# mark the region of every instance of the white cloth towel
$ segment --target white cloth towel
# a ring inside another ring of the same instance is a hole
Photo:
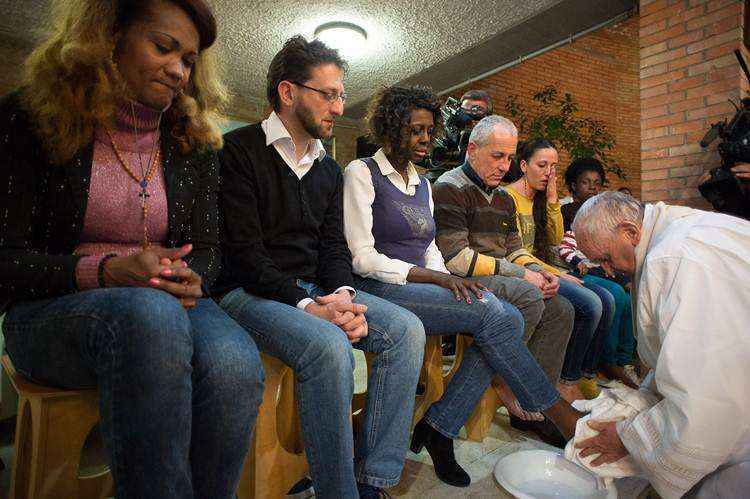
[[[598,432],[589,427],[587,423],[592,420],[603,422],[626,420],[655,405],[659,399],[651,393],[644,390],[636,390],[626,387],[621,388],[602,389],[599,396],[592,400],[577,400],[572,405],[575,409],[589,414],[578,420],[574,437],[568,443],[565,449],[565,457],[569,460],[604,478],[619,478],[639,475],[641,471],[632,458],[628,456],[615,462],[594,467],[589,464],[597,458],[598,453],[584,458],[580,457],[581,450],[574,447],[577,443],[597,435]]]

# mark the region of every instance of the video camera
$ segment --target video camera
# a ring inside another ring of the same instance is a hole
[[[464,109],[459,101],[453,97],[449,97],[441,108],[445,124],[446,132],[450,132],[451,135],[455,140],[471,121],[478,121],[485,117],[486,113],[485,109],[481,106],[475,104],[468,109]]]
[[[487,115],[483,106],[475,105],[468,109],[462,108],[459,100],[453,97],[449,97],[441,108],[445,132],[443,136],[434,138],[432,153],[424,166],[431,171],[426,175],[430,180],[434,180],[442,173],[463,163],[466,149],[471,129],[468,125],[473,122],[479,121]]]
[[[747,193],[748,186],[746,181],[739,179],[731,172],[731,168],[737,163],[750,163],[750,98],[742,98],[740,107],[735,104],[736,113],[730,122],[723,121],[713,124],[700,143],[701,147],[708,147],[717,137],[722,140],[717,147],[722,161],[721,166],[713,169],[709,172],[710,178],[699,186],[699,190],[702,196],[712,204],[713,208],[717,211],[750,219],[750,197]],[[750,72],[739,50],[735,50],[735,54],[746,77],[750,80]]]

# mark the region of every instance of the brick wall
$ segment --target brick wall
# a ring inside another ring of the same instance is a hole
[[[641,152],[643,199],[647,201],[659,200],[698,207],[708,207],[696,189],[698,177],[706,170],[720,164],[715,142],[708,150],[702,150],[698,143],[712,123],[733,115],[734,108],[728,99],[737,101],[747,84],[732,52],[742,46],[743,1],[734,0],[640,0],[640,62]]]
[[[237,94],[230,94],[229,102],[226,111],[227,116],[233,120],[250,123],[254,123],[263,120],[270,112],[271,108],[265,102],[258,99],[253,99]]]
[[[626,173],[627,181],[608,174],[612,188],[627,185],[636,196],[640,194],[640,174],[641,170],[640,145],[638,69],[638,17],[636,16],[578,38],[570,44],[559,47],[455,91],[451,94],[459,98],[468,89],[485,89],[492,95],[496,114],[504,114],[506,100],[509,95],[518,94],[521,103],[531,108],[533,94],[548,85],[554,85],[561,93],[570,92],[579,104],[581,114],[602,121],[614,135],[616,142],[613,159]],[[569,159],[564,152],[561,156],[560,177],[569,163]],[[563,181],[558,181],[562,195],[566,192]]]
[[[340,118],[334,127],[334,135],[336,138],[336,160],[343,169],[352,161],[357,158],[356,149],[356,145],[357,137],[363,134],[363,127],[359,121],[344,118]]]

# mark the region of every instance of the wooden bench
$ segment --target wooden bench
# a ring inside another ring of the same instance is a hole
[[[419,383],[424,387],[424,392],[416,397],[413,421],[412,426],[414,426],[423,416],[432,404],[441,398],[444,392],[445,383],[443,373],[442,340],[442,336],[427,336],[424,355],[423,365],[420,375]]]
[[[100,422],[97,390],[65,390],[43,386],[32,382],[16,372],[8,355],[2,357],[2,366],[19,396],[11,482],[10,499],[58,499],[62,498],[91,499],[113,496],[113,483],[96,425]]]
[[[295,383],[293,371],[282,362],[274,357],[261,354],[265,375],[265,388],[254,431],[250,449],[246,458],[237,493],[238,499],[271,499],[283,497],[294,485],[308,473],[308,466],[302,441],[298,407],[295,398]]]
[[[246,459],[237,493],[239,499],[273,499],[282,497],[300,480],[309,473],[302,438],[297,403],[295,399],[294,378],[292,370],[276,358],[261,354],[265,373],[265,389],[250,450]],[[432,336],[427,339],[424,362],[420,378],[426,390],[416,398],[413,425],[419,420],[430,405],[441,397],[443,392],[441,337]],[[357,428],[367,396],[366,392],[354,395],[352,406],[354,427]],[[369,373],[373,355],[365,354]]]

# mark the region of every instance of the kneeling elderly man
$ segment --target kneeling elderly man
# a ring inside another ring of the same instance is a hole
[[[640,357],[652,370],[640,389],[655,392],[661,401],[630,419],[615,423],[589,423],[599,434],[576,445],[583,448],[581,456],[601,454],[592,464],[597,465],[614,462],[629,454],[639,466],[661,497],[729,498],[746,497],[750,488],[750,284],[750,222],[730,216],[660,203],[645,206],[627,195],[617,192],[606,192],[588,200],[579,211],[573,224],[580,249],[609,272],[616,270],[632,276],[635,319]]]
[[[579,248],[608,271],[618,270],[632,276],[635,320],[638,330],[638,354],[652,370],[640,389],[655,392],[661,400],[653,407],[619,423],[592,423],[592,427],[600,431],[596,437],[579,443],[583,455],[601,454],[593,464],[614,462],[629,454],[641,468],[661,497],[746,497],[750,484],[750,380],[747,370],[750,359],[750,222],[729,216],[660,203],[644,206],[629,196],[618,192],[607,192],[585,201],[573,223]]]

